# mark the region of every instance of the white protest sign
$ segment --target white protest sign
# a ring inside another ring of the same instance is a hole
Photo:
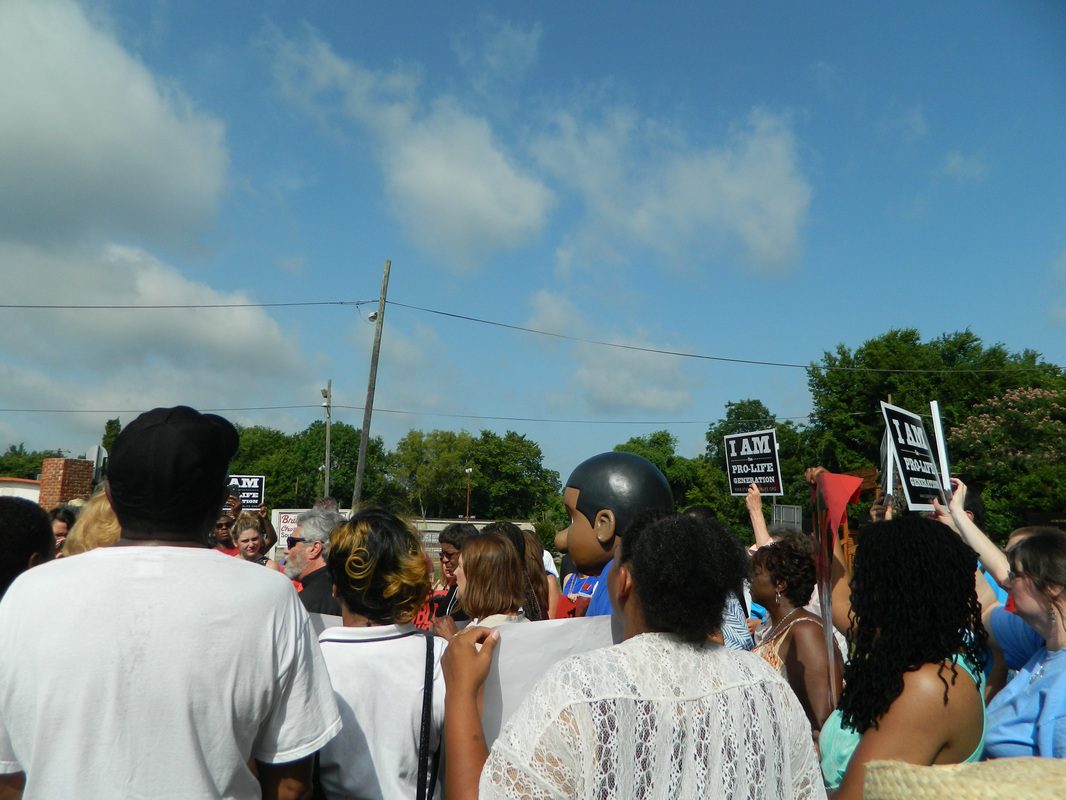
[[[939,462],[940,474],[942,482],[942,487],[947,493],[951,493],[950,472],[945,436],[938,401],[930,401],[930,408],[933,421],[933,428]]]
[[[784,494],[778,454],[775,429],[769,429],[725,436],[724,440],[727,472],[730,494],[734,496],[745,496],[751,483],[755,483],[761,494],[768,496],[779,496]]]
[[[482,721],[486,746],[490,747],[506,723],[534,686],[551,666],[569,656],[621,642],[621,623],[611,615],[560,620],[548,620],[528,623],[504,625],[498,628],[501,637],[494,650],[492,663],[484,688]],[[317,637],[325,628],[342,625],[340,617],[312,613],[308,616]]]
[[[888,438],[893,450],[893,456],[901,478],[901,482],[908,508],[913,511],[933,511],[932,499],[943,500],[940,474],[920,416],[899,407],[888,404],[882,401],[880,405],[885,419]]]
[[[543,621],[519,624],[504,625],[499,628],[500,640],[496,646],[490,671],[485,684],[482,721],[486,745],[490,747],[508,720],[533,687],[551,666],[568,656],[611,645],[621,640],[621,626],[612,615]]]
[[[259,475],[230,475],[228,485],[238,490],[243,509],[248,512],[257,510],[265,503],[265,476]]]

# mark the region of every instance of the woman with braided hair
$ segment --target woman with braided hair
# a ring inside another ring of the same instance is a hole
[[[851,657],[844,670],[844,689],[838,706],[823,726],[819,741],[823,774],[827,788],[840,790],[836,798],[861,798],[867,761],[887,759],[922,765],[958,763],[979,760],[983,746],[985,713],[982,687],[985,635],[975,589],[976,554],[948,526],[916,515],[870,525],[859,536],[851,580]]]

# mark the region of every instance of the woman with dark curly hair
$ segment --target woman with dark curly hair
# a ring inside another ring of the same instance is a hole
[[[819,741],[823,774],[828,788],[841,788],[836,798],[861,798],[867,761],[888,759],[923,765],[960,763],[980,759],[984,735],[985,711],[982,687],[985,635],[975,589],[976,554],[948,526],[916,515],[870,525],[859,536],[850,585],[852,655],[844,671],[844,688],[840,702],[823,727]]]
[[[326,797],[361,798],[416,797],[420,773],[427,787],[426,797],[439,796],[434,790],[435,755],[440,745],[444,708],[444,684],[439,662],[446,642],[416,629],[412,622],[428,595],[432,583],[418,535],[398,517],[381,510],[367,508],[331,531],[327,566],[342,613],[343,626],[325,629],[318,638],[341,713],[344,728],[320,752],[319,780]],[[426,721],[425,760],[420,759],[420,733]]]
[[[816,580],[812,543],[804,534],[792,534],[756,550],[752,561],[751,598],[768,610],[772,625],[764,639],[753,651],[781,673],[789,682],[804,708],[816,739],[818,734],[840,695],[843,662],[836,647],[832,648],[837,661],[831,675],[822,620],[804,608],[810,600]]]
[[[750,652],[731,651],[707,640],[720,627],[727,596],[746,571],[743,554],[696,519],[679,514],[646,524],[634,523],[615,542],[614,565],[606,582],[616,617],[622,624],[623,643],[573,656],[555,664],[527,696],[487,754],[478,714],[477,693],[485,678],[498,632],[470,627],[454,637],[444,657],[446,680],[447,795],[451,797],[562,798],[647,797],[824,798],[807,716],[782,677]]]

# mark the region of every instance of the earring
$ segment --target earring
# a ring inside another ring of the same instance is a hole
[[[775,603],[779,605],[781,600],[781,596],[780,592],[776,592],[775,595]]]

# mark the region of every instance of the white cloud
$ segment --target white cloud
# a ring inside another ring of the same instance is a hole
[[[615,109],[598,121],[578,118],[574,113],[559,113],[550,131],[535,141],[534,151],[541,166],[580,195],[586,208],[585,223],[563,247],[566,258],[573,259],[576,248],[598,260],[622,260],[634,245],[668,256],[699,262],[738,244],[751,264],[762,270],[781,270],[799,254],[801,229],[811,201],[811,188],[799,168],[796,141],[787,118],[757,108],[720,144],[701,147],[686,145],[680,132],[660,123],[650,124],[629,109]]]
[[[980,182],[986,177],[988,169],[987,165],[981,157],[974,155],[967,155],[957,150],[951,150],[945,156],[939,171],[941,175],[968,184]]]
[[[338,119],[354,122],[372,134],[379,155],[387,192],[395,216],[423,251],[433,254],[461,269],[476,266],[495,252],[517,248],[537,236],[544,226],[553,200],[552,192],[510,155],[485,118],[465,110],[452,98],[442,97],[425,107],[419,97],[419,78],[415,71],[375,72],[338,55],[312,31],[298,40],[279,39],[275,45],[275,76],[283,95],[325,124],[337,127]]]
[[[300,381],[307,370],[295,344],[261,308],[134,310],[117,309],[13,310],[0,349],[0,405],[7,407],[116,410],[185,403],[202,408],[255,406],[281,381]],[[5,297],[23,303],[51,303],[60,298],[55,288],[62,287],[62,302],[89,305],[208,304],[250,302],[244,293],[223,293],[184,277],[175,269],[137,248],[115,246],[44,250],[27,246],[0,243],[0,271],[5,277]],[[67,431],[98,436],[106,414],[58,416]]]
[[[452,45],[460,64],[465,68],[475,89],[484,94],[490,94],[496,85],[512,86],[521,82],[527,72],[537,62],[543,29],[539,22],[524,30],[508,21],[501,20],[491,15],[484,15],[472,34],[453,37]]]
[[[307,267],[306,258],[301,255],[293,255],[295,256],[279,257],[275,262],[279,269],[286,273],[297,276],[304,275],[307,271]]]
[[[691,381],[685,373],[681,359],[660,354],[585,343],[577,343],[568,347],[568,355],[560,361],[571,364],[560,368],[561,384],[555,390],[559,396],[567,395],[567,405],[573,410],[573,395],[581,396],[590,412],[597,414],[626,412],[678,413],[691,402]],[[640,329],[624,336],[592,331],[576,302],[562,293],[540,290],[531,298],[533,311],[525,326],[558,334],[639,347],[657,347]]]
[[[109,34],[91,26],[80,8],[67,0],[12,0],[0,4],[0,96],[5,99],[0,121],[0,237],[53,243],[90,234],[139,238],[178,244],[212,217],[225,182],[227,163],[222,123],[195,108],[178,88],[155,78]]]
[[[3,343],[31,356],[40,363],[60,366],[74,362],[83,367],[104,370],[162,363],[176,369],[233,362],[235,371],[251,370],[268,355],[274,368],[291,369],[300,363],[294,347],[271,318],[258,308],[234,308],[230,309],[21,311],[29,324],[11,327]],[[62,287],[62,301],[82,305],[194,305],[253,302],[241,292],[225,293],[188,279],[177,270],[138,248],[110,244],[101,250],[89,247],[66,251],[41,250],[15,245],[0,244],[0,270],[5,276],[6,295],[25,303],[47,303],[56,299],[56,287]]]
[[[922,104],[918,104],[901,109],[897,104],[893,103],[890,107],[886,116],[880,126],[882,133],[897,139],[905,146],[910,146],[925,138],[928,133],[929,129]]]
[[[818,59],[812,66],[810,71],[814,84],[823,95],[831,98],[836,96],[840,90],[841,80],[838,68],[834,65]]]
[[[576,349],[580,365],[576,373],[577,384],[584,390],[586,400],[591,410],[597,413],[636,411],[675,413],[686,407],[691,399],[691,393],[679,365],[679,359],[650,353],[582,344]],[[640,346],[652,346],[644,339],[615,337],[612,341],[621,344]]]

